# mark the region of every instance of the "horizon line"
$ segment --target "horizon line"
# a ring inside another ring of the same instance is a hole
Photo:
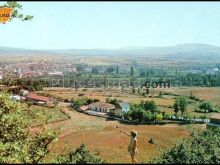
[[[152,48],[157,48],[168,47],[184,45],[190,44],[205,45],[217,47],[220,47],[220,45],[215,45],[207,43],[193,42],[185,42],[183,43],[175,44],[163,46],[128,46],[113,48],[57,48],[59,49],[55,48],[46,48],[48,49],[42,48],[30,48],[18,47],[2,46],[0,44],[0,48],[7,48],[20,49],[31,50],[42,51],[59,50],[69,50],[73,49],[82,50],[109,50],[126,49],[135,49]]]

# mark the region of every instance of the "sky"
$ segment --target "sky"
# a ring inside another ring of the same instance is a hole
[[[34,16],[33,20],[24,22],[15,19],[8,23],[4,24],[0,24],[0,46],[33,49],[109,49],[129,47],[140,47],[163,46],[167,46],[185,43],[202,43],[220,46],[220,2],[133,2],[67,2],[36,2],[24,2],[20,2],[23,6],[22,13]]]

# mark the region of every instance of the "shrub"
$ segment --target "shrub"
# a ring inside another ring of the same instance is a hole
[[[190,137],[185,139],[182,141],[178,143],[173,147],[167,151],[164,152],[161,157],[157,158],[153,160],[154,163],[163,164],[219,164],[220,162],[220,142],[219,144],[220,138],[220,128],[210,128],[205,131],[195,131],[195,130],[191,133]]]
[[[85,144],[81,144],[78,148],[69,152],[68,154],[57,157],[56,160],[57,163],[68,164],[102,164],[105,162],[99,158],[95,156],[88,150],[86,145]]]

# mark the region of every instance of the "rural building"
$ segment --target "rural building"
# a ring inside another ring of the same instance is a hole
[[[109,110],[115,109],[115,105],[107,103],[98,102],[94,102],[96,103],[89,104],[89,109],[93,111],[101,112],[108,113],[111,111]]]
[[[21,99],[21,97],[17,95],[12,95],[14,96],[9,96],[11,100],[12,99],[14,101],[20,101]]]
[[[28,100],[32,101],[33,103],[42,104],[49,104],[50,102],[50,98],[44,96],[40,96],[34,93],[30,93],[26,98]]]
[[[207,129],[209,127],[220,127],[220,114],[216,114],[218,113],[211,115],[210,117],[210,121],[207,125]]]
[[[128,103],[124,102],[119,102],[115,109],[110,110],[110,114],[121,117],[123,117],[123,113],[128,112],[130,108],[130,105]]]
[[[29,91],[27,90],[20,90],[20,95],[23,96],[28,96],[29,95]]]

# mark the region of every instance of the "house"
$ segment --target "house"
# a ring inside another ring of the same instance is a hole
[[[9,96],[11,100],[12,99],[14,101],[20,101],[21,99],[21,97],[17,95],[11,95],[13,96]]]
[[[33,103],[40,104],[49,104],[50,102],[50,98],[44,96],[40,96],[35,93],[31,93],[25,98],[28,100],[32,101]]]
[[[129,111],[130,109],[130,105],[126,102],[119,102],[116,107],[115,109],[110,110],[110,114],[113,115],[118,116],[123,118],[123,113],[125,113]]]
[[[93,111],[101,112],[108,113],[111,111],[109,110],[115,109],[115,105],[107,103],[97,102],[93,103],[92,103],[88,105],[90,110]]]
[[[20,90],[20,95],[23,96],[28,96],[29,95],[29,91],[27,90]]]
[[[210,116],[210,121],[207,125],[207,128],[212,127],[220,127],[220,114],[218,113],[216,113]]]

